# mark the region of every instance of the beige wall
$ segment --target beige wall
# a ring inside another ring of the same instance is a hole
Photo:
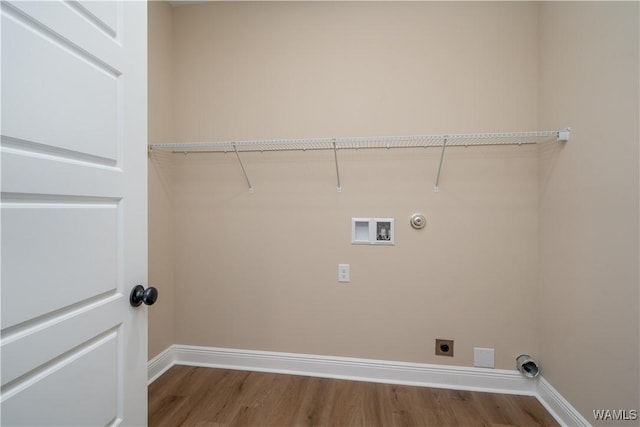
[[[159,289],[159,300],[149,311],[149,346],[148,355],[150,359],[175,342],[174,327],[175,323],[174,306],[173,249],[174,245],[173,234],[173,217],[171,192],[172,172],[172,158],[155,152],[150,158],[148,168],[149,190],[149,283]],[[148,128],[149,140],[153,142],[169,141],[173,138],[172,127],[173,118],[171,89],[173,76],[172,39],[173,35],[172,22],[172,8],[168,3],[161,1],[148,2],[148,65],[149,69],[148,82],[149,88],[148,99],[149,105]]]
[[[545,378],[589,420],[594,422],[592,409],[638,409],[639,401],[639,257],[638,243],[639,197],[639,48],[638,3],[564,3],[548,2],[540,6],[540,126],[555,128],[572,125],[572,140],[563,147],[547,147],[540,152],[540,235],[539,239],[540,259],[540,358]],[[628,425],[639,425],[637,420]]]
[[[192,141],[215,139],[255,139],[299,137],[494,131],[528,128],[537,125],[537,5],[528,3],[475,3],[333,2],[216,2],[175,8],[175,130],[177,139]]]
[[[257,192],[249,194],[234,155],[205,154],[173,157],[154,152],[150,166],[150,281],[164,287],[157,307],[150,311],[150,357],[173,343],[470,365],[473,346],[495,347],[498,368],[512,368],[515,355],[529,351],[540,360],[544,376],[592,422],[591,409],[632,409],[638,407],[639,312],[638,305],[638,158],[638,4],[566,3],[219,3],[169,8],[163,3],[150,3],[150,138],[151,142],[489,131],[573,128],[570,143],[523,147],[451,149],[447,153],[440,194],[432,191],[439,153],[429,150],[340,152],[343,193],[337,194],[331,152],[245,154],[244,161]],[[350,218],[356,216],[396,217],[396,246],[368,247],[350,245]],[[435,337],[456,339],[456,358],[433,357]],[[411,212],[425,212],[429,226],[420,232],[408,227]],[[351,263],[352,283],[337,284],[337,263]]]
[[[496,348],[496,367],[512,369],[517,354],[537,351],[535,298],[537,278],[537,152],[535,147],[455,148],[447,152],[440,194],[432,191],[439,155],[436,149],[340,152],[343,193],[337,193],[331,152],[247,154],[243,160],[257,191],[249,195],[235,156],[206,154],[175,157],[174,213],[175,219],[176,343],[184,344],[350,356],[471,366],[473,346]],[[181,141],[527,130],[538,129],[537,5],[526,3],[215,3],[174,8],[173,64],[174,138]],[[397,218],[395,247],[353,246],[350,242],[350,217],[373,216]],[[434,338],[455,339],[455,358],[434,357]],[[428,228],[415,232],[407,221],[414,211],[427,215]],[[351,284],[337,284],[337,263],[351,263]]]

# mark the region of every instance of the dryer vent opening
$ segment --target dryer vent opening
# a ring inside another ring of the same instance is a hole
[[[529,355],[524,354],[516,357],[516,364],[517,368],[525,377],[530,378],[534,378],[538,376],[540,372],[540,369],[538,365]]]

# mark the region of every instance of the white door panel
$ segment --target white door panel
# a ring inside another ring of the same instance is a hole
[[[113,321],[113,313],[118,309],[121,302],[120,298],[114,293],[101,296],[91,303],[82,305],[77,308],[72,306],[66,311],[42,320],[38,325],[22,330],[14,330],[4,342],[2,348],[2,359],[3,369],[1,373],[2,384],[7,384],[28,373],[35,366],[41,366],[61,355],[71,351],[96,336],[103,334],[119,325],[117,321]],[[36,352],[30,350],[36,347],[40,350]],[[38,345],[45,342],[47,345]]]
[[[119,201],[120,195],[125,189],[125,183],[121,168],[113,166],[103,165],[103,159],[87,157],[77,153],[71,153],[31,144],[27,142],[19,142],[3,136],[2,145],[2,189],[4,193],[12,193],[14,198],[19,198],[21,194],[64,195],[63,199],[77,196],[81,197],[106,198]]]
[[[2,303],[1,316],[3,329],[46,315],[52,312],[108,292],[116,290],[119,266],[117,245],[118,227],[118,204],[78,203],[27,203],[4,203],[2,207],[2,220],[12,226],[3,229],[2,246],[3,265],[2,272]],[[15,301],[25,301],[29,304],[16,304]],[[48,292],[54,288],[57,292]]]
[[[118,392],[117,360],[118,346],[117,331],[113,330],[86,343],[66,357],[53,361],[22,384],[9,392],[10,396],[2,405],[3,426],[103,426],[112,424],[117,420]]]
[[[1,426],[26,425],[89,426],[108,425],[137,426],[146,425],[147,307],[131,308],[128,295],[134,285],[146,283],[147,266],[146,191],[146,3],[137,1],[80,2],[70,1],[2,1],[2,58],[1,183],[2,193],[1,228],[2,281],[1,288]]]
[[[12,65],[3,68],[2,79],[3,101],[3,134],[21,140],[51,146],[113,160],[117,160],[118,146],[117,118],[118,106],[118,74],[95,61],[90,61],[76,49],[72,49],[70,44],[61,42],[42,30],[36,31],[33,23],[16,13],[12,15],[5,13],[2,20],[2,39],[13,42],[3,44],[2,60]],[[58,6],[55,2],[47,7]],[[65,122],[69,126],[59,126]]]
[[[86,2],[67,1],[62,8],[56,1],[21,1],[10,3],[6,9],[6,16],[16,20],[48,40],[59,45],[71,53],[90,62],[95,62],[97,66],[106,70],[122,70],[123,64],[123,58],[121,54],[121,32],[103,31],[102,24],[89,10],[90,5],[97,2],[92,1]],[[113,11],[116,26],[122,24],[123,20],[120,3],[113,1],[105,2]]]

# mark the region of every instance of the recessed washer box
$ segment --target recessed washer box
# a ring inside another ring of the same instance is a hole
[[[352,244],[383,245],[394,245],[395,240],[395,229],[394,225],[395,221],[393,218],[352,218]]]

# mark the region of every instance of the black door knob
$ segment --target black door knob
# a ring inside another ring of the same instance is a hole
[[[157,289],[153,287],[148,287],[146,290],[143,285],[136,285],[132,290],[130,296],[130,302],[131,306],[136,307],[140,306],[143,303],[147,305],[153,305],[156,301],[158,297],[158,293]]]

